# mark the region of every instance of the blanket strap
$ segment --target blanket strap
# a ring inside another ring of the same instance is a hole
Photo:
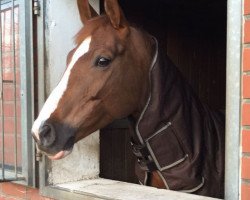
[[[130,143],[132,148],[133,154],[137,157],[137,161],[141,169],[145,171],[151,172],[157,170],[157,168],[155,162],[151,159],[150,158],[150,154],[146,145],[136,144],[132,141],[134,140],[132,138]]]

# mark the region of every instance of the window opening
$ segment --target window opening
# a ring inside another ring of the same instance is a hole
[[[13,1],[1,1],[0,18],[0,89],[1,94],[0,101],[0,129],[1,135],[0,142],[1,146],[0,151],[0,180],[16,180],[21,177],[22,169],[22,147],[21,124],[21,112],[20,89],[20,58],[19,54],[20,49],[19,34],[19,6],[18,1],[11,0]]]

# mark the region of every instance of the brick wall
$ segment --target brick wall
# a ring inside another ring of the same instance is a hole
[[[244,6],[243,10],[244,12],[243,29],[242,62],[242,118],[241,122],[242,126],[242,132],[241,130],[242,136],[241,142],[242,147],[241,168],[241,200],[250,200],[250,0],[244,0]]]

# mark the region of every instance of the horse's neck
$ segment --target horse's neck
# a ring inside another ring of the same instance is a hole
[[[138,57],[140,65],[140,67],[144,69],[143,70],[144,75],[143,76],[145,80],[143,81],[142,88],[142,93],[140,96],[140,100],[138,104],[137,108],[133,114],[132,113],[133,118],[138,119],[147,101],[149,94],[149,73],[152,62],[153,59],[155,54],[156,48],[156,46],[154,38],[146,32],[137,28],[135,28],[131,27],[132,36],[132,40],[134,44],[134,49],[141,51],[134,54],[140,55],[140,57]]]
[[[150,91],[148,97],[144,102],[144,107],[141,111],[140,115],[134,120],[135,130],[132,135],[134,143],[145,146],[151,145],[150,155],[155,155],[154,163],[157,159],[158,162],[171,164],[170,159],[172,161],[188,155],[188,159],[184,159],[181,167],[172,168],[162,177],[168,181],[176,177],[175,183],[168,182],[168,184],[173,184],[173,188],[178,184],[182,185],[183,181],[189,180],[189,185],[195,183],[200,183],[203,176],[207,177],[212,175],[213,179],[209,180],[207,186],[212,185],[215,181],[223,190],[224,158],[224,122],[221,116],[212,112],[205,106],[204,106],[196,96],[187,82],[183,78],[179,71],[169,59],[158,50],[156,53],[157,57],[156,61],[149,73],[151,81],[149,85]],[[162,188],[163,184],[160,180],[156,173],[152,173],[150,179],[148,179],[150,184]],[[142,176],[142,169],[139,169],[137,174],[142,181],[145,180],[145,176]],[[162,157],[164,152],[170,158]],[[168,152],[175,152],[174,154],[166,153]],[[213,180],[216,175],[217,179]]]
[[[150,65],[155,58],[155,63],[148,66],[149,70],[147,75],[147,79],[150,75],[150,81],[148,85],[147,94],[144,98],[142,98],[140,110],[133,116],[135,120],[142,127],[147,127],[142,131],[148,136],[161,127],[163,123],[172,122],[185,123],[191,123],[193,110],[198,111],[197,115],[201,116],[202,106],[199,100],[193,92],[191,88],[187,82],[182,78],[182,76],[178,70],[165,54],[160,50],[154,48],[154,52],[150,63]],[[140,118],[140,124],[138,121]]]
[[[152,130],[148,129],[148,131],[152,131],[164,121],[169,120],[175,120],[177,112],[178,110],[179,112],[181,107],[185,112],[185,116],[183,116],[189,120],[192,119],[192,116],[187,116],[192,113],[191,109],[200,110],[197,112],[202,112],[202,107],[201,103],[194,93],[189,85],[183,78],[181,74],[176,67],[164,53],[158,47],[158,42],[150,35],[142,31],[136,29],[132,29],[134,38],[136,42],[135,46],[142,51],[141,59],[146,61],[144,66],[145,70],[145,75],[144,73],[145,80],[143,86],[143,90],[137,110],[132,115],[133,121],[137,122],[145,110],[144,118],[148,118],[149,119],[144,121],[151,121],[152,126]],[[190,102],[192,102],[193,107],[190,107]],[[149,76],[151,77],[151,81],[149,81]],[[190,110],[190,113],[185,111]],[[181,119],[184,121],[186,119]]]

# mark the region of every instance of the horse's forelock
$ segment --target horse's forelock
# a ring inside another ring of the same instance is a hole
[[[75,35],[74,40],[74,41],[76,45],[80,45],[85,38],[90,35],[93,35],[95,31],[96,30],[102,26],[107,25],[105,24],[109,23],[108,19],[106,15],[102,15],[97,17],[96,17],[88,21],[87,22],[81,30]]]

